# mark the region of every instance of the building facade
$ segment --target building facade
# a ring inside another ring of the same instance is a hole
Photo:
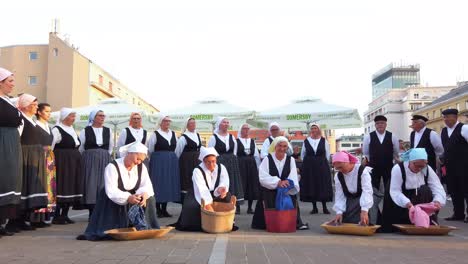
[[[444,109],[454,108],[459,110],[460,121],[464,123],[468,121],[466,116],[468,115],[468,82],[460,82],[457,88],[453,89],[448,93],[435,100],[430,104],[413,112],[416,114],[425,116],[429,119],[426,123],[428,127],[434,130],[440,134],[442,129],[445,125],[443,121],[442,111],[446,110]]]
[[[375,128],[373,120],[376,115],[385,115],[388,120],[388,124],[387,129],[396,135],[400,139],[404,141],[409,141],[409,136],[412,130],[410,127],[411,123],[411,118],[415,111],[428,105],[438,98],[449,92],[457,86],[442,86],[440,87],[412,87],[401,89],[393,89],[388,91],[371,102],[368,109],[364,114],[364,133],[367,134],[375,130]]]
[[[354,153],[362,148],[363,140],[363,135],[350,135],[346,136],[340,136],[342,137],[336,139],[336,150],[337,152],[342,151],[346,151]]]
[[[151,115],[160,111],[147,102],[102,68],[80,53],[75,47],[59,37],[57,33],[51,32],[49,36],[49,43],[44,45],[15,45],[0,48],[0,66],[8,69],[15,74],[16,86],[15,90],[16,94],[28,93],[37,97],[40,102],[50,103],[56,111],[62,107],[78,107],[95,104],[104,99],[116,97],[138,106]]]
[[[403,88],[420,85],[420,67],[418,64],[408,65],[403,64],[399,65],[392,63],[383,68],[377,72],[372,76],[372,98],[375,99],[379,97],[389,91],[393,89]]]

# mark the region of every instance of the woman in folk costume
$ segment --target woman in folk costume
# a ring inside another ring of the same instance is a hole
[[[326,203],[332,201],[333,195],[331,176],[329,164],[330,154],[330,146],[326,139],[322,137],[320,128],[318,124],[312,124],[310,128],[310,134],[304,141],[301,153],[301,157],[303,161],[301,173],[300,185],[301,189],[300,194],[301,201],[306,202],[312,202],[313,206],[312,214],[318,214],[317,202],[322,202],[323,214],[329,214]]]
[[[177,142],[177,146],[175,152],[179,160],[180,177],[181,191],[181,201],[183,201],[185,194],[193,188],[192,177],[193,169],[197,167],[200,163],[199,159],[200,151],[202,144],[200,137],[196,130],[196,120],[193,118],[188,118],[182,135]]]
[[[47,208],[47,191],[43,183],[47,182],[47,177],[45,173],[45,158],[41,143],[40,132],[37,127],[36,123],[32,118],[37,111],[38,105],[36,97],[28,94],[22,94],[17,101],[17,108],[21,111],[23,119],[23,124],[21,136],[22,160],[22,180],[21,203],[17,212],[17,219],[9,222],[9,226],[15,226],[25,230],[31,230],[36,229],[27,223],[33,214],[35,209],[43,208]]]
[[[148,229],[160,229],[155,210],[155,201],[152,182],[151,181],[146,166],[142,163],[146,158],[148,151],[147,147],[139,142],[135,142],[119,148],[120,158],[113,161],[106,166],[104,176],[104,188],[100,190],[95,209],[84,234],[78,236],[77,240],[89,240],[93,241],[97,240],[110,239],[104,232],[109,229],[126,228],[131,224],[129,218],[128,211],[133,204],[144,208],[144,218],[147,225]]]
[[[45,103],[39,103],[36,115],[36,123],[40,134],[41,142],[44,151],[45,159],[45,164],[44,168],[47,179],[44,187],[47,189],[48,199],[48,203],[47,208],[42,208],[35,211],[30,220],[32,226],[40,228],[49,226],[51,225],[45,222],[50,219],[51,215],[55,210],[56,200],[56,181],[55,158],[51,146],[53,139],[52,131],[48,124],[51,113],[51,108],[49,104]]]
[[[172,217],[167,210],[167,202],[180,202],[180,187],[179,164],[175,151],[177,144],[177,139],[174,131],[170,130],[171,120],[169,116],[162,115],[157,124],[157,129],[150,137],[147,144],[150,154],[151,152],[150,165],[150,174],[151,180],[154,184],[154,188],[158,217]]]
[[[260,164],[260,159],[259,152],[256,146],[254,139],[249,138],[248,133],[249,135],[250,128],[248,124],[243,124],[240,128],[238,133],[237,144],[237,154],[239,165],[241,179],[244,192],[244,198],[248,201],[248,205],[247,214],[253,214],[252,206],[253,200],[257,200],[259,195],[258,167]]]
[[[219,154],[218,163],[223,164],[226,168],[229,175],[230,183],[230,187],[229,192],[237,197],[237,202],[236,213],[239,214],[240,212],[240,205],[244,199],[244,194],[241,179],[238,160],[236,155],[237,153],[237,142],[234,136],[229,133],[228,131],[230,124],[229,120],[224,117],[218,117],[216,122],[214,131],[213,135],[209,140],[208,147],[214,147]]]
[[[228,192],[230,184],[228,173],[224,165],[217,163],[218,152],[213,148],[209,148],[201,147],[200,151],[199,160],[202,162],[193,170],[192,175],[193,188],[189,191],[185,197],[180,217],[175,225],[176,229],[182,231],[202,231],[201,224],[201,212],[200,208],[202,198],[205,202],[205,210],[213,211],[212,205],[214,201],[221,202],[230,203],[231,194]]]
[[[22,153],[19,129],[22,123],[22,117],[21,113],[16,107],[10,99],[9,96],[15,86],[15,80],[12,72],[0,67],[0,158],[0,167],[2,171],[0,179],[0,236],[11,236],[16,232],[20,232],[19,228],[13,225],[11,227],[7,225],[6,230],[3,226],[6,220],[11,221],[16,218],[17,205],[21,202],[22,174]]]
[[[60,115],[57,121],[57,125],[52,129],[53,139],[51,146],[55,154],[56,172],[56,180],[57,184],[56,189],[57,204],[53,224],[71,224],[75,222],[68,217],[69,208],[74,204],[78,204],[81,200],[83,195],[82,178],[82,157],[78,149],[81,144],[79,139],[73,127],[76,117],[76,112],[69,108],[61,108]]]
[[[275,208],[277,189],[279,187],[289,187],[289,180],[292,180],[295,186],[287,192],[297,207],[297,194],[300,190],[295,162],[293,158],[287,154],[289,142],[288,139],[282,136],[277,136],[270,145],[269,152],[270,154],[263,160],[259,168],[260,197],[257,201],[255,210],[252,221],[251,227],[255,229],[266,229],[264,214],[264,203],[267,208]],[[297,229],[300,230],[309,229],[308,225],[303,223],[301,219],[298,206],[298,210],[296,225]]]
[[[89,209],[89,218],[91,218],[98,194],[104,186],[104,172],[105,168],[110,162],[114,144],[113,134],[111,129],[104,126],[105,118],[105,113],[101,110],[94,110],[89,114],[88,125],[80,133],[79,139],[82,144],[80,145],[79,149],[82,154],[83,190],[83,199],[82,203]]]
[[[121,147],[137,141],[143,144],[146,144],[147,138],[147,131],[143,129],[142,122],[142,117],[140,113],[134,112],[136,113],[131,113],[129,122],[129,126],[123,129],[122,130],[117,141],[117,146],[118,150]]]
[[[271,122],[269,125],[269,136],[264,142],[261,149],[260,156],[262,160],[268,156],[269,154],[269,149],[270,145],[276,137],[281,136],[282,136],[282,130],[278,122]],[[293,152],[292,146],[291,146],[288,141],[288,147],[287,154],[292,156]]]
[[[392,169],[390,182],[389,195],[385,195],[383,214],[383,228],[385,232],[397,231],[391,227],[394,224],[411,224],[408,210],[415,205],[427,203],[433,203],[437,210],[444,206],[446,201],[446,194],[439,178],[434,171],[428,164],[428,156],[425,148],[414,148],[407,151],[402,157],[403,162],[395,165]],[[434,214],[430,219],[437,224],[437,218]]]
[[[373,205],[373,192],[370,173],[372,169],[358,163],[358,159],[354,156],[345,151],[341,151],[334,154],[332,159],[334,168],[338,171],[335,176],[335,202],[333,209],[336,213],[336,217],[331,221],[338,224],[343,223],[360,223],[364,225],[369,225],[369,211]]]

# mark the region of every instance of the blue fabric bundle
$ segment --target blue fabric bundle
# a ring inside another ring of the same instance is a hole
[[[142,206],[136,205],[132,205],[128,212],[128,216],[130,221],[138,231],[141,230],[147,230],[149,229],[145,220],[145,212]]]
[[[277,188],[276,201],[275,206],[277,211],[278,210],[290,210],[295,208],[292,200],[289,194],[288,195],[288,191],[294,188],[294,183],[292,180],[288,179],[289,185],[289,187],[281,187]]]

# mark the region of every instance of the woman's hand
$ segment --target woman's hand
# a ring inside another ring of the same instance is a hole
[[[140,206],[145,207],[146,207],[146,202],[148,198],[148,194],[146,193],[147,192],[143,193],[139,195],[141,199],[140,203],[139,204]]]
[[[220,195],[218,196],[222,199],[224,199],[226,197],[227,193],[226,187],[219,187],[218,190],[217,190]]]
[[[280,181],[282,180],[279,181],[277,186],[280,187],[284,187],[282,188],[289,187],[289,181],[287,180]]]
[[[334,219],[333,219],[328,223],[335,223],[337,225],[341,225],[342,223],[342,214],[337,214]]]
[[[133,205],[134,204],[139,204],[141,201],[141,197],[138,195],[130,195],[127,200],[128,203]]]
[[[212,204],[207,204],[209,205],[205,205],[204,209],[207,211],[215,212],[214,211]]]
[[[409,209],[414,206],[413,205],[411,202],[409,202],[406,204],[406,208]]]
[[[434,203],[433,201],[434,205],[437,209],[438,210],[440,210],[442,207],[439,201],[434,201]]]
[[[369,221],[368,212],[366,211],[361,211],[360,216],[360,223],[361,225],[365,225],[365,226],[369,225]]]

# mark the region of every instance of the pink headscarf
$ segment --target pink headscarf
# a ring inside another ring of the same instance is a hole
[[[333,163],[338,162],[342,162],[357,163],[358,161],[358,159],[356,157],[345,151],[342,151],[335,153],[332,158],[332,161]]]
[[[6,69],[2,68],[0,68],[0,81],[2,81],[9,77],[10,76],[14,75],[13,74],[13,73]]]
[[[21,109],[24,108],[28,106],[36,100],[37,100],[37,98],[29,94],[22,94],[19,98],[16,103],[17,108]]]

